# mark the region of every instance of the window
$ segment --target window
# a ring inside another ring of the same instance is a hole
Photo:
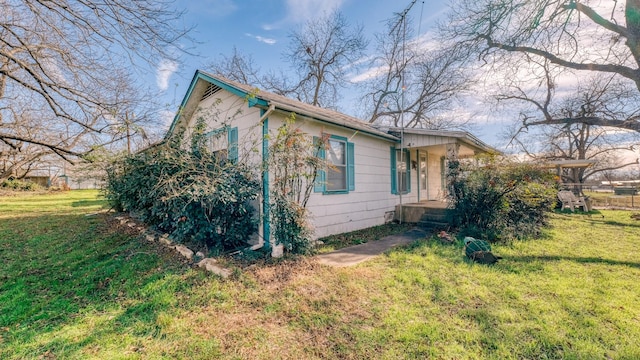
[[[207,146],[209,151],[216,157],[221,160],[230,160],[234,162],[238,160],[238,131],[237,127],[231,128],[227,126],[213,130],[206,134],[207,138]]]
[[[334,139],[329,139],[327,153],[327,176],[326,191],[347,191],[347,185],[346,142]]]
[[[355,190],[355,181],[354,144],[347,141],[348,138],[332,135],[326,142],[322,143],[319,137],[314,137],[314,143],[319,149],[317,157],[326,160],[325,166],[317,172],[314,192],[320,192],[328,194],[335,193],[347,193]]]
[[[394,194],[405,194],[411,192],[410,161],[410,153],[408,149],[397,149],[391,146],[391,192]]]

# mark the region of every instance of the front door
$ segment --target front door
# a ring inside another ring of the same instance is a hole
[[[427,168],[428,164],[427,159],[428,161],[428,156],[426,152],[419,152],[419,169],[418,173],[419,181],[419,201],[425,200],[429,200],[428,181],[428,172]]]

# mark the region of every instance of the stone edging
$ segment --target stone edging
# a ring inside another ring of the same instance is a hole
[[[176,244],[170,239],[169,234],[159,234],[152,230],[141,224],[129,215],[119,215],[114,217],[121,225],[125,225],[133,229],[141,232],[139,237],[149,242],[158,244],[174,250],[193,264],[223,278],[228,278],[231,274],[231,270],[220,266],[215,258],[205,258],[205,255],[201,252],[196,252],[181,244]]]

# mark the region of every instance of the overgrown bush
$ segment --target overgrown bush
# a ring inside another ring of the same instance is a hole
[[[258,198],[259,183],[249,167],[243,164],[221,159],[208,151],[205,145],[205,139],[194,134],[190,150],[186,150],[180,146],[180,141],[169,142],[129,157],[114,164],[108,170],[106,197],[117,210],[134,212],[144,221],[162,231],[171,234],[172,238],[179,242],[193,242],[205,245],[210,251],[219,252],[243,246],[257,228],[257,221],[252,201]]]
[[[14,179],[6,179],[0,182],[0,187],[7,190],[22,191],[35,191],[41,188],[38,184],[31,182]]]
[[[287,252],[295,254],[304,254],[309,252],[313,233],[308,220],[308,213],[306,206],[312,192],[317,170],[322,165],[322,161],[317,157],[318,148],[324,144],[314,144],[311,137],[294,126],[295,122],[295,114],[292,114],[276,131],[271,138],[272,143],[269,149],[269,169],[273,176],[273,184],[270,204],[271,208],[270,215],[272,227],[272,233],[277,244],[282,244]]]
[[[308,213],[306,209],[290,199],[274,194],[275,196],[271,203],[271,216],[273,227],[273,236],[278,244],[282,244],[285,250],[293,254],[305,254],[309,252],[311,248],[311,240],[312,232],[308,222]]]
[[[557,185],[556,177],[547,170],[533,165],[515,164],[503,159],[487,158],[479,164],[474,162],[464,163],[457,161],[451,161],[448,168],[449,194],[451,207],[450,214],[452,224],[460,229],[462,234],[494,241],[501,241],[540,235],[541,229],[548,224],[548,213],[556,203]]]

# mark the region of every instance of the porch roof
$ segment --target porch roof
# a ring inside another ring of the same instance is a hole
[[[498,155],[503,153],[502,152],[488,145],[470,133],[465,131],[431,130],[425,129],[407,128],[403,129],[397,128],[389,128],[388,132],[399,137],[402,131],[405,135],[405,145],[408,147],[418,147],[440,145],[452,143],[460,143],[466,146],[475,152],[494,154]]]

